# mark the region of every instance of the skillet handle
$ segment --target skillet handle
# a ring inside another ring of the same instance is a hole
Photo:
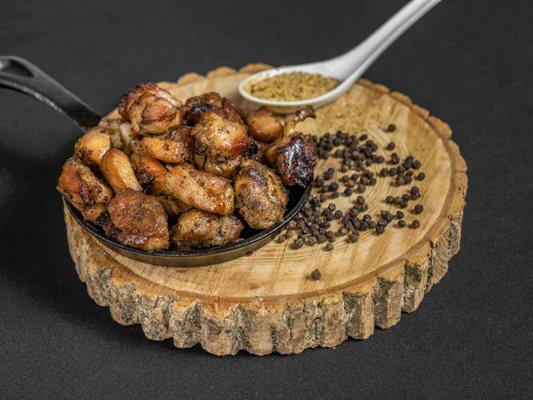
[[[28,61],[20,57],[14,56],[0,56],[0,87],[6,88],[24,93],[46,104],[56,110],[62,111],[64,113],[84,130],[97,125],[101,117],[95,112],[85,103],[44,72]]]

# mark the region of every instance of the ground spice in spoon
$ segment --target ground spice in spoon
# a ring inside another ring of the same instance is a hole
[[[292,101],[310,99],[321,95],[333,89],[338,85],[338,81],[333,78],[327,77],[320,75],[301,72],[294,72],[290,73],[285,73],[266,78],[251,85],[249,92],[254,96],[262,99],[284,101]]]

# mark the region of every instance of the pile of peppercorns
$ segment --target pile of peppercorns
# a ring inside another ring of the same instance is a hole
[[[290,247],[297,250],[306,245],[311,246],[325,244],[322,248],[326,251],[333,250],[335,242],[344,236],[348,242],[356,243],[362,231],[373,230],[376,235],[381,235],[393,221],[397,220],[396,226],[401,229],[407,226],[404,212],[400,210],[408,207],[409,201],[418,200],[421,196],[419,188],[415,186],[410,187],[406,193],[401,196],[388,196],[384,199],[386,203],[399,208],[394,214],[387,210],[381,210],[374,219],[368,212],[369,207],[362,195],[368,186],[375,186],[378,178],[392,177],[391,185],[395,186],[410,185],[414,179],[421,181],[425,179],[425,173],[414,171],[421,168],[421,162],[410,155],[402,161],[398,153],[391,153],[389,159],[377,154],[378,145],[365,134],[358,136],[339,131],[334,134],[327,133],[319,138],[314,138],[317,143],[319,157],[323,159],[336,158],[341,160],[340,172],[344,174],[339,179],[332,181],[336,171],[332,166],[314,179],[314,192],[307,203],[288,225],[286,230],[275,239],[280,243],[294,237]],[[350,207],[344,210],[338,210],[336,204],[327,201],[341,196],[350,197],[357,192]],[[375,164],[387,164],[391,167],[382,167],[377,175],[368,168]],[[423,212],[423,206],[417,203],[412,210],[417,215]],[[419,220],[413,219],[408,227],[415,229],[420,226]],[[396,147],[394,142],[390,142],[383,149],[392,152]],[[391,124],[384,130],[390,134],[396,130],[395,124]],[[336,223],[337,228],[332,228],[332,223]]]

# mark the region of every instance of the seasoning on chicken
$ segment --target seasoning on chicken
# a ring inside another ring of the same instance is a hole
[[[296,133],[289,136],[276,140],[267,150],[266,157],[270,164],[274,166],[283,183],[287,186],[297,185],[304,187],[312,180],[313,174],[313,170],[317,162],[317,146],[310,135],[300,133]]]
[[[134,190],[126,189],[121,192],[112,199],[108,206],[109,220],[111,224],[103,227],[108,234],[115,237],[119,242],[144,250],[167,249],[169,244],[169,233],[166,213],[161,203],[153,197]]]
[[[95,127],[88,130],[75,144],[75,156],[81,160],[85,165],[92,166],[98,166],[103,156],[111,147],[111,139],[106,129],[101,127]]]
[[[149,93],[166,100],[171,104],[176,107],[180,107],[181,103],[176,99],[170,95],[170,93],[165,90],[161,88],[155,83],[144,83],[136,86],[125,93],[121,98],[118,105],[118,111],[122,118],[129,121],[129,115],[130,109],[134,102],[141,96],[146,93]]]
[[[253,110],[248,113],[246,120],[251,135],[256,140],[269,143],[283,136],[283,126],[271,113],[266,107],[263,106],[257,110]]]
[[[139,182],[144,188],[148,188],[153,180],[158,176],[162,174],[167,172],[167,169],[155,158],[151,156],[137,153],[132,153],[130,159],[133,165],[136,176]]]
[[[146,136],[140,140],[140,148],[148,154],[166,163],[182,163],[190,161],[192,159],[193,151],[193,144],[190,127],[181,125],[181,126],[171,128],[168,134],[157,136]]]
[[[175,197],[186,205],[206,211],[222,215],[228,215],[233,213],[234,209],[234,191],[229,181],[225,178],[213,175],[203,171],[199,171],[187,164],[171,167],[170,171],[157,177],[152,183],[152,190],[154,194],[160,194]]]
[[[130,121],[135,131],[142,135],[153,134],[164,134],[172,127],[180,124],[182,117],[179,107],[180,103],[176,100],[166,91],[153,84],[145,84],[139,86],[128,92],[123,96],[118,106],[119,112],[123,118]]]
[[[241,124],[236,122],[232,122],[225,118],[213,112],[207,112],[201,118],[198,124],[194,126],[191,132],[194,139],[194,160],[197,166],[206,171],[220,176],[231,177],[234,173],[240,161],[241,156],[246,153],[252,142],[246,132],[246,128]]]
[[[238,239],[243,228],[241,221],[235,215],[221,216],[196,209],[192,209],[184,213],[179,217],[178,221],[172,230],[171,237],[172,243],[179,249],[185,250],[189,249],[223,245],[231,243]]]
[[[242,118],[239,111],[231,101],[215,92],[210,92],[201,95],[189,98],[185,103],[183,110],[185,117],[185,121],[190,125],[194,125],[198,123],[205,112],[213,112],[233,122],[243,123]]]
[[[113,196],[112,190],[92,172],[90,168],[84,165],[79,161],[73,158],[69,158],[65,163],[58,181],[57,189],[65,199],[81,212],[85,219],[94,222],[105,212],[105,205],[110,201]]]
[[[168,196],[154,195],[153,197],[157,199],[163,206],[168,215],[175,216],[180,215],[192,207],[186,205],[176,198]]]
[[[236,207],[249,226],[256,229],[265,229],[283,219],[288,201],[288,197],[287,192],[280,179],[273,170],[253,160],[247,160],[242,163],[239,171],[235,177],[234,185],[235,189]]]
[[[103,156],[100,164],[100,168],[104,177],[113,189],[116,194],[125,189],[131,189],[139,191],[142,189],[136,177],[130,161],[126,155],[121,151],[117,149],[110,149]]]

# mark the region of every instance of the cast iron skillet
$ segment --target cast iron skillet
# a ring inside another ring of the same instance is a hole
[[[289,189],[289,197],[288,210],[283,220],[265,230],[259,231],[248,228],[243,231],[243,239],[232,244],[205,249],[190,251],[144,251],[123,244],[105,235],[100,228],[85,220],[77,210],[69,203],[65,201],[66,206],[73,218],[89,233],[99,241],[116,252],[133,259],[154,265],[178,267],[189,267],[206,265],[224,262],[249,254],[271,241],[290,220],[297,214],[307,201],[311,191],[311,184],[305,188],[293,187]],[[34,65],[23,58],[12,56],[0,56],[0,87],[7,88],[24,93],[41,101],[53,108],[64,113],[71,119],[84,131],[98,124],[101,117],[80,99]]]

